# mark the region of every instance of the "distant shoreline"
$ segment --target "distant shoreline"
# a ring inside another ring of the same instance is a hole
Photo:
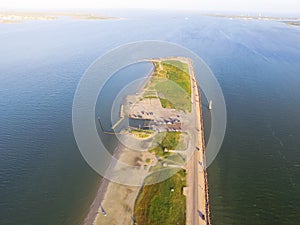
[[[29,12],[23,11],[0,11],[0,23],[6,24],[15,23],[21,23],[29,21],[45,21],[60,20],[65,18],[77,20],[121,20],[122,18],[113,17],[107,16],[102,15],[98,13],[91,13],[69,12],[39,12],[31,11],[33,12],[27,11]]]
[[[236,19],[253,20],[257,20],[274,21],[300,21],[300,18],[296,17],[280,17],[272,16],[254,15],[243,15],[225,14],[221,14],[215,13],[217,14],[211,13],[209,14],[203,14],[204,16],[219,17],[231,19]]]
[[[286,25],[291,26],[300,26],[300,21],[283,21]]]
[[[232,20],[236,19],[245,20],[251,20],[270,21],[275,21],[284,23],[289,26],[300,26],[300,18],[296,17],[292,17],[288,18],[289,17],[281,17],[263,16],[259,16],[243,15],[217,14],[202,14],[205,16],[215,17],[226,18]]]

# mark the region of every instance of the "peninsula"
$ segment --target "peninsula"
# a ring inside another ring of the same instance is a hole
[[[66,18],[78,20],[98,20],[119,19],[114,17],[109,17],[97,14],[91,13],[68,12],[53,12],[47,11],[43,12],[17,11],[0,11],[0,23],[10,24],[11,23],[20,23],[28,21],[49,21],[62,19]]]
[[[259,14],[258,15],[240,14],[218,14],[214,13],[216,14],[203,14],[204,16],[219,17],[231,19],[236,19],[251,20],[255,20],[272,21],[299,21],[300,18],[296,17],[291,17],[267,16]]]
[[[121,107],[122,120],[127,118],[129,126],[123,129],[119,135],[120,142],[114,156],[120,162],[110,166],[107,172],[123,178],[125,169],[124,164],[134,167],[135,176],[125,176],[124,181],[141,184],[138,186],[134,186],[116,183],[103,179],[97,195],[84,224],[93,224],[97,225],[108,224],[140,224],[144,225],[151,224],[170,224],[205,225],[210,224],[207,175],[205,161],[205,149],[200,90],[195,76],[192,59],[181,57],[172,57],[168,58],[149,59],[155,67],[146,82],[135,95],[126,96],[126,99]]]

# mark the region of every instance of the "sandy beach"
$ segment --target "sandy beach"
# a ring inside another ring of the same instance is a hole
[[[133,218],[132,218],[135,200],[139,192],[141,185],[134,186],[126,185],[110,181],[104,178],[103,178],[95,199],[90,209],[89,213],[84,222],[84,225],[89,225],[93,224],[97,225],[108,224],[133,224]],[[115,152],[114,156],[119,162],[109,167],[108,170],[113,171],[120,176],[127,173],[123,164],[124,163],[129,166],[134,166],[138,175],[124,178],[129,182],[135,183],[138,182],[142,183],[144,179],[148,174],[149,168],[156,163],[156,159],[154,155],[146,151],[140,151],[132,150],[120,143]],[[131,139],[125,136],[121,143],[125,143],[131,140]]]

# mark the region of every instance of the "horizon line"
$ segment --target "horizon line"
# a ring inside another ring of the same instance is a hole
[[[300,15],[299,11],[295,10],[296,11],[271,11],[249,10],[221,10],[201,9],[197,9],[189,8],[183,9],[177,8],[179,9],[151,8],[99,8],[101,7],[97,8],[88,7],[84,8],[82,7],[58,8],[52,7],[54,8],[19,8],[13,7],[15,8],[2,8],[1,7],[0,12],[7,11],[39,11],[47,12],[54,11],[98,11],[102,10],[123,11],[136,11],[140,10],[147,11],[167,11],[182,12],[186,11],[190,12],[211,13],[243,13],[270,14],[270,13],[277,14],[299,14],[300,17]]]

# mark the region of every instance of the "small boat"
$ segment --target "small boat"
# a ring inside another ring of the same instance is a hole
[[[209,105],[209,110],[212,110],[212,100],[210,100]]]

